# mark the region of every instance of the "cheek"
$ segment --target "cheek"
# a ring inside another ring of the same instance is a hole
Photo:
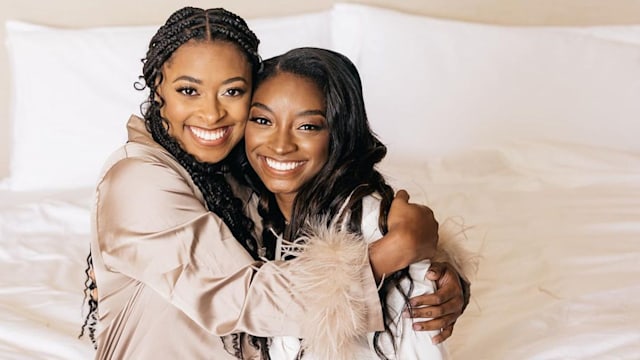
[[[183,121],[183,119],[188,110],[178,101],[170,96],[163,98],[163,104],[160,109],[160,113],[162,117],[168,121],[174,128],[179,122]]]
[[[252,129],[252,124],[249,124],[245,123],[244,131],[245,149],[246,153],[249,154],[255,147],[256,132]]]
[[[181,115],[178,111],[177,113],[175,108],[163,108],[161,112],[161,116],[168,121],[169,125],[168,132],[174,138],[179,135],[179,132],[182,127],[183,122],[181,120]]]
[[[329,155],[329,137],[327,136],[322,142],[320,153],[320,157],[322,158],[322,163],[324,167],[324,164],[328,161]]]
[[[234,121],[238,122],[246,123],[248,119],[249,115],[250,98],[246,98],[241,101],[233,102],[235,103],[230,104],[227,108],[228,113],[233,117]]]

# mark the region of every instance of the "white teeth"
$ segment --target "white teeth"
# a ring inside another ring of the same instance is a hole
[[[282,162],[269,158],[265,158],[266,160],[267,165],[271,168],[281,171],[286,171],[291,170],[296,168],[304,163],[303,161]]]
[[[208,141],[217,140],[223,137],[226,130],[222,129],[212,130],[205,130],[201,128],[197,128],[193,126],[189,127],[192,133],[197,137],[203,140]]]

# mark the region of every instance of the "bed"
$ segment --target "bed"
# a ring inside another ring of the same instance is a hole
[[[640,353],[640,143],[640,26],[524,27],[490,25],[430,18],[362,5],[336,4],[330,10],[293,16],[250,19],[250,25],[262,40],[263,58],[297,46],[331,47],[348,55],[361,70],[371,125],[391,150],[380,168],[396,187],[408,189],[413,200],[431,206],[445,231],[463,230],[460,242],[479,256],[479,268],[472,278],[472,300],[447,343],[454,359],[637,359]],[[147,42],[156,27],[123,26],[98,28],[64,29],[14,21],[7,24],[7,43],[12,67],[11,172],[0,188],[0,359],[89,359],[93,351],[89,340],[77,338],[83,317],[82,293],[89,234],[89,217],[93,183],[107,154],[124,140],[124,124],[130,113],[137,113],[141,95],[133,89]]]

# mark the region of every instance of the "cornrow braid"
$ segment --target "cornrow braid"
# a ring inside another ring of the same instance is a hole
[[[148,102],[152,102],[155,98],[157,85],[161,82],[162,65],[168,60],[176,49],[191,39],[202,40],[223,40],[234,44],[240,48],[251,64],[254,78],[261,66],[262,61],[258,53],[259,40],[249,28],[244,20],[238,16],[222,8],[204,10],[192,7],[185,7],[175,12],[151,39],[146,57],[143,61],[143,73],[142,77],[150,91]]]
[[[263,64],[258,52],[259,40],[240,16],[221,8],[207,9],[185,7],[173,13],[151,39],[143,64],[142,74],[134,85],[137,90],[149,89],[149,95],[141,107],[146,126],[155,141],[166,149],[188,172],[205,199],[207,208],[223,220],[234,236],[251,255],[255,259],[259,258],[257,242],[253,234],[254,222],[244,213],[242,200],[236,198],[225,176],[233,171],[227,159],[217,163],[203,163],[181,148],[177,141],[168,134],[169,122],[161,116],[161,109],[164,104],[162,97],[156,92],[163,80],[161,69],[179,47],[191,40],[202,41],[223,41],[235,45],[244,55],[251,66],[253,79]],[[268,360],[268,338],[254,337],[250,336],[248,344],[260,350]],[[97,301],[93,307],[90,299],[90,311],[82,328],[89,327],[89,333],[93,335],[97,309]],[[230,337],[235,346],[240,348],[239,337]],[[91,254],[89,254],[87,273],[92,267]],[[233,152],[240,151],[237,145]],[[85,292],[90,284],[85,283]],[[232,355],[240,356],[241,352]]]
[[[94,295],[94,291],[97,287],[94,277],[91,275],[93,270],[92,255],[90,251],[86,259],[87,266],[85,270],[85,286],[83,302],[87,302],[89,309],[82,326],[78,338],[82,338],[86,330],[95,350],[97,349],[97,345],[95,336],[97,320],[98,299]]]

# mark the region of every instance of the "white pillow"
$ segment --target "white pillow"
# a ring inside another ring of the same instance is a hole
[[[639,26],[599,28],[518,27],[498,26],[441,20],[351,4],[339,4],[334,9],[332,20],[333,47],[350,57],[360,69],[370,119],[374,129],[389,146],[391,158],[414,159],[424,153],[443,154],[476,146],[484,147],[514,139],[552,141],[591,145],[640,152],[640,51]]]
[[[110,27],[75,29],[61,29],[11,21],[6,24],[7,42],[13,82],[12,129],[9,182],[9,188],[13,190],[33,190],[93,186],[104,161],[111,152],[126,141],[125,123],[131,114],[140,114],[139,107],[147,92],[135,91],[133,86],[142,70],[141,60],[145,55],[149,42],[158,26],[134,27]],[[260,50],[264,59],[298,46],[329,46],[330,36],[328,11],[303,15],[249,20],[249,24],[261,40]]]
[[[135,90],[133,85],[141,71],[141,61],[156,27],[123,27],[70,30],[46,27],[16,22],[8,22],[6,27],[8,48],[13,82],[12,131],[9,180],[11,190],[29,190],[86,186],[93,185],[102,164],[111,151],[126,140],[125,120],[133,113],[139,114],[139,106],[145,95]]]
[[[247,19],[248,25],[256,34],[260,40],[260,44],[259,51],[263,59],[282,54],[296,47],[310,46],[328,48],[331,46],[331,26],[330,28],[331,15],[330,11],[319,12],[281,17],[269,18]]]

